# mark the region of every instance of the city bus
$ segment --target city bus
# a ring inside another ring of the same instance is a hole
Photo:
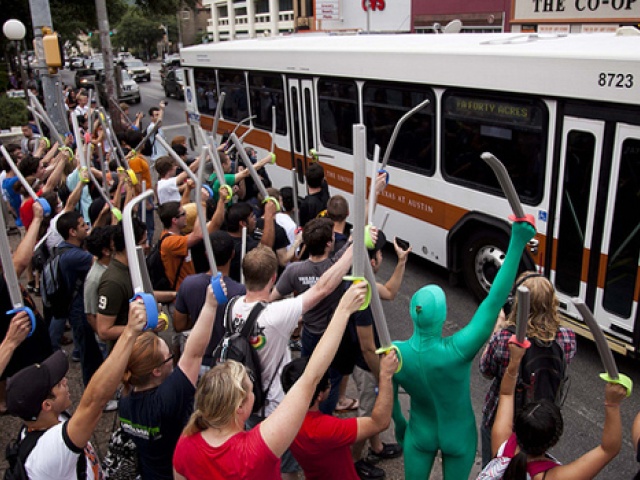
[[[238,128],[238,136],[251,129],[244,141],[265,154],[273,143],[278,162],[268,170],[275,187],[291,186],[295,180],[302,196],[306,192],[304,170],[314,159],[311,150],[318,152],[332,193],[351,198],[353,178],[352,124],[364,123],[367,135],[366,150],[370,161],[377,144],[384,153],[398,119],[422,101],[430,102],[403,124],[388,160],[389,185],[379,200],[373,223],[385,221],[385,234],[409,241],[415,254],[447,269],[453,278],[463,278],[476,297],[483,298],[503,260],[510,233],[509,205],[492,171],[479,156],[489,151],[505,164],[525,211],[536,219],[537,233],[523,258],[521,267],[545,274],[556,288],[563,320],[581,335],[591,336],[571,300],[578,296],[591,308],[612,349],[626,355],[637,356],[640,343],[640,323],[638,319],[640,231],[640,31],[626,26],[611,34],[550,35],[530,34],[384,35],[326,35],[306,34],[199,45],[181,50],[187,116],[194,142],[196,124],[211,131],[219,97],[225,93],[217,135]]]

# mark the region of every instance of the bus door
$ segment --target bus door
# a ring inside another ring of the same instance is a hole
[[[594,225],[599,175],[601,168],[603,138],[605,129],[605,121],[565,117],[563,127],[556,210],[556,214],[553,225],[553,246],[551,279],[556,288],[556,292],[561,304],[561,310],[576,318],[580,316],[570,300],[574,297],[581,297],[589,306],[592,302],[586,298],[589,279],[590,253],[594,236]]]
[[[639,293],[640,213],[640,127],[610,122],[606,130],[604,121],[566,117],[564,124],[556,220],[553,229],[554,244],[552,277],[563,310],[575,318],[580,317],[571,301],[571,297],[581,297],[591,309],[601,327],[606,331],[636,345],[640,339],[640,328],[636,327],[638,297]]]
[[[290,100],[289,118],[291,137],[291,149],[293,157],[293,166],[296,170],[297,174],[298,188],[301,196],[305,196],[304,183],[304,174],[311,159],[309,151],[317,148],[317,131],[313,81],[310,79],[288,78],[288,88]]]
[[[637,347],[640,339],[640,322],[638,322],[638,300],[640,288],[639,274],[640,240],[640,127],[618,123],[616,128],[608,187],[609,192],[604,213],[604,233],[598,271],[598,288],[595,295],[594,314],[603,327],[620,336],[631,337],[634,346]]]

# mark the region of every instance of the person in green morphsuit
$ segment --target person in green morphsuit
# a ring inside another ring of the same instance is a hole
[[[499,312],[506,300],[516,276],[521,256],[527,243],[535,235],[535,228],[527,222],[515,222],[512,227],[512,234],[505,260],[496,277],[487,297],[481,304],[468,325],[451,336],[443,337],[442,332],[447,310],[445,294],[440,287],[433,285],[426,286],[417,291],[411,299],[410,311],[414,325],[414,334],[406,341],[394,342],[401,356],[403,367],[394,377],[394,401],[393,416],[396,438],[404,447],[405,479],[429,478],[435,457],[438,451],[442,452],[444,479],[457,480],[468,478],[475,458],[477,442],[477,434],[470,394],[470,370],[473,359],[491,334]],[[402,413],[397,393],[400,385],[410,395],[410,418],[408,422]]]

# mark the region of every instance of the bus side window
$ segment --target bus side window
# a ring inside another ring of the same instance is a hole
[[[320,139],[325,146],[347,153],[353,154],[352,129],[353,125],[359,121],[358,97],[357,88],[355,82],[341,79],[320,78],[317,85],[318,97]]]
[[[283,79],[280,74],[257,72],[249,72],[249,91],[252,114],[257,116],[253,121],[254,126],[272,132],[272,107],[276,106],[276,130],[278,134],[284,135],[287,133],[286,128],[284,101],[285,96]]]
[[[225,120],[229,120],[239,122],[249,116],[249,108],[245,76],[244,72],[239,70],[219,70],[218,74],[219,78],[220,92],[225,92],[226,96],[223,106],[223,115]]]
[[[435,124],[434,120],[435,102],[435,97],[431,89],[423,85],[402,84],[366,81],[363,91],[363,100],[365,124],[367,128],[367,151],[370,158],[373,154],[375,144],[381,146],[381,156],[384,156],[396,124],[403,115],[426,99],[430,99],[430,104],[406,120],[399,132],[389,158],[389,164],[408,170],[429,175],[433,174],[435,167]]]
[[[546,131],[548,120],[548,110],[542,101],[530,98],[463,92],[447,92],[443,95],[442,122],[443,127],[442,166],[443,176],[450,182],[498,195],[502,195],[497,179],[489,167],[479,159],[482,152],[489,151],[502,161],[508,171],[521,200],[526,203],[536,205],[542,200],[544,185],[547,144]]]
[[[195,87],[198,110],[200,114],[214,115],[217,105],[219,96],[218,94],[215,69],[206,68],[194,68]]]

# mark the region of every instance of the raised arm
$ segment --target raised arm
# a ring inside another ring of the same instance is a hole
[[[263,422],[259,426],[261,434],[266,444],[275,455],[280,457],[289,446],[297,434],[308,409],[317,384],[328,368],[334,357],[341,340],[350,315],[358,309],[364,300],[366,292],[366,284],[362,282],[351,287],[342,298],[327,329],[315,349],[303,374],[293,386],[275,411]]]
[[[0,345],[0,375],[2,375],[12,356],[15,350],[25,339],[31,328],[31,322],[26,311],[21,311],[13,316],[4,339]]]
[[[358,428],[357,433],[356,442],[367,439],[371,436],[381,432],[388,428],[390,422],[394,396],[393,391],[392,378],[398,366],[398,359],[395,351],[393,350],[383,356],[380,361],[380,372],[378,385],[379,389],[378,395],[375,402],[371,417],[360,417],[357,421]]]
[[[607,383],[605,387],[605,421],[600,445],[568,464],[549,470],[547,480],[578,480],[594,478],[620,451],[622,442],[622,430],[620,410],[621,403],[626,395],[626,389],[621,384]]]
[[[38,239],[38,235],[43,219],[43,209],[39,202],[33,202],[32,211],[33,209],[33,219],[25,235],[12,256],[13,266],[18,277],[18,279],[29,266],[33,255],[33,251]]]
[[[463,357],[469,360],[473,358],[490,336],[499,312],[506,300],[511,289],[517,273],[522,254],[527,243],[535,234],[535,228],[527,222],[515,222],[512,226],[511,238],[504,262],[495,278],[488,295],[482,303],[467,326],[452,336],[454,344]]]
[[[207,290],[205,303],[193,328],[187,340],[184,351],[178,363],[178,366],[195,387],[197,382],[203,355],[209,342],[213,330],[214,322],[216,316],[217,302],[210,285],[208,285]],[[225,288],[224,284],[221,280],[222,287]]]
[[[388,281],[383,285],[378,283],[378,290],[381,300],[394,300],[400,288],[404,274],[407,261],[411,248],[409,247],[406,251],[401,248],[394,239],[394,246],[398,259],[396,266],[392,275]]]
[[[69,439],[77,448],[83,448],[90,439],[102,414],[105,405],[112,397],[120,383],[136,339],[143,329],[146,323],[146,311],[143,302],[139,300],[130,304],[129,310],[128,323],[110,355],[106,359],[98,370],[93,376],[86,389],[75,412],[69,421],[68,430]]]
[[[495,456],[499,448],[511,435],[513,431],[514,407],[515,388],[521,361],[526,351],[527,350],[515,344],[508,344],[510,355],[509,363],[501,382],[499,394],[499,401],[494,423],[492,428],[491,443],[492,456]]]

